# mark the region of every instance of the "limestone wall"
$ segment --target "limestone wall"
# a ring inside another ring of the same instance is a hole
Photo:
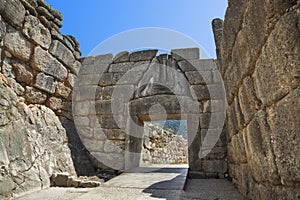
[[[300,2],[295,0],[281,1],[241,1],[229,0],[229,5],[226,14],[224,23],[218,19],[213,22],[215,32],[219,65],[225,82],[228,105],[227,117],[229,142],[228,147],[229,172],[238,188],[243,195],[253,199],[299,199],[300,193],[300,114],[300,29],[299,25],[300,15]]]
[[[49,177],[56,172],[66,172],[75,175],[71,153],[68,147],[68,139],[65,130],[57,116],[65,116],[70,117],[65,101],[70,98],[70,94],[81,65],[78,59],[81,55],[77,41],[71,36],[64,36],[59,31],[63,17],[61,13],[42,0],[6,0],[0,2],[0,110],[0,199],[5,196],[15,195],[29,191],[49,187]]]
[[[191,170],[217,174],[221,176],[227,171],[226,154],[226,137],[224,137],[222,117],[222,109],[224,93],[221,82],[220,76],[216,71],[216,66],[213,59],[199,59],[199,48],[171,50],[171,54],[156,55],[158,50],[149,50],[134,52],[122,52],[114,56],[110,54],[85,58],[78,77],[78,84],[74,90],[73,114],[77,129],[83,143],[94,159],[94,165],[101,169],[113,169],[122,170],[131,168],[139,165],[142,147],[143,129],[143,121],[171,119],[187,119],[189,135],[189,162]],[[206,157],[208,148],[214,148]],[[219,140],[219,134],[223,135]],[[203,158],[198,156],[203,154]]]

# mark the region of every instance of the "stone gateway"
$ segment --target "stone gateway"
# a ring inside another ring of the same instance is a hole
[[[178,152],[178,160],[189,161],[189,177],[214,178],[226,178],[232,181],[243,196],[252,199],[300,199],[300,26],[300,2],[296,0],[276,1],[241,1],[229,0],[225,20],[215,19],[212,23],[216,47],[217,59],[200,59],[198,48],[174,49],[167,54],[158,54],[158,50],[152,49],[134,52],[121,52],[116,55],[108,54],[82,58],[78,41],[73,36],[60,34],[63,15],[43,0],[1,0],[0,5],[0,199],[7,199],[50,187],[50,177],[57,178],[51,185],[61,185],[60,179],[70,180],[62,185],[81,187],[82,182],[77,176],[93,176],[97,171],[120,172],[137,167],[149,160],[160,160],[158,154],[150,154],[146,147],[150,144],[144,142],[154,135],[145,133],[144,125],[149,121],[158,120],[187,120],[187,141],[177,138],[175,142],[187,145],[187,150]],[[163,151],[177,152],[180,147]],[[89,182],[84,185],[100,185],[96,182]],[[165,154],[162,160],[167,163]]]

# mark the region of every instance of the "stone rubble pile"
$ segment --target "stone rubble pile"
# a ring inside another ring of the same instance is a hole
[[[67,187],[84,188],[88,188],[97,187],[101,185],[104,181],[105,180],[100,179],[96,176],[88,177],[80,177],[76,178],[75,176],[71,176],[70,174],[66,173],[56,173],[51,176],[51,186],[54,187]]]
[[[188,164],[188,144],[187,140],[180,135],[176,135],[169,131],[165,130],[157,125],[149,123],[147,123],[144,128],[145,132],[143,145],[142,156],[142,162],[146,164],[146,163],[161,164]]]

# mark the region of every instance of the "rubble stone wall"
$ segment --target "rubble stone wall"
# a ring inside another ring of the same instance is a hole
[[[187,139],[183,138],[182,135],[176,135],[173,133],[160,127],[159,125],[149,123],[144,125],[144,132],[142,152],[142,156],[141,160],[143,164],[147,165],[148,164],[188,164],[188,143]]]
[[[224,22],[217,19],[213,22],[215,33],[219,65],[225,83],[228,102],[227,118],[229,143],[228,149],[229,173],[241,193],[251,199],[300,199],[300,114],[300,26],[300,2],[295,0],[279,1],[243,1],[229,0]]]

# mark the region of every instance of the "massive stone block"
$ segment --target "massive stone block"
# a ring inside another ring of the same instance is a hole
[[[2,17],[0,17],[0,41],[2,41],[2,39],[4,36],[6,32],[6,24],[2,21]]]
[[[30,104],[43,104],[46,100],[47,96],[48,95],[44,94],[37,89],[32,87],[26,86],[25,97],[26,101]]]
[[[299,182],[300,178],[300,139],[299,135],[300,131],[300,114],[299,116],[300,108],[300,92],[299,87],[297,90],[291,91],[289,95],[280,101],[279,101],[277,105],[268,110],[268,120],[270,124],[271,134],[273,141],[273,149],[276,160],[275,160],[279,175],[280,175],[282,184],[292,186],[295,182]]]
[[[37,44],[40,45],[45,48],[48,49],[51,43],[51,36],[50,31],[46,28],[44,26],[39,20],[39,19],[33,16],[27,16],[25,19],[25,23],[23,28],[23,32],[26,36],[32,40]]]
[[[43,73],[39,73],[36,77],[35,83],[34,86],[51,94],[53,94],[55,91],[55,85],[54,78],[50,76],[48,76]]]
[[[178,61],[183,60],[191,60],[195,59],[195,60],[200,58],[200,52],[199,48],[187,48],[185,49],[175,49],[171,50],[171,54],[174,59]]]
[[[17,0],[3,0],[0,4],[0,12],[2,16],[5,20],[18,28],[22,26],[22,23],[24,19],[25,15],[25,9],[21,2]]]
[[[52,56],[46,51],[39,47],[36,47],[34,51],[33,60],[32,58],[31,65],[35,70],[44,72],[45,73],[51,75],[60,80],[64,80],[67,76],[67,71],[65,67]]]
[[[22,82],[28,84],[30,84],[33,80],[33,76],[32,71],[31,71],[27,68],[30,68],[24,64],[19,63],[15,63],[14,65],[13,63],[13,68],[16,74],[16,77],[17,81],[21,82],[22,84]]]
[[[7,32],[4,39],[4,44],[7,48],[9,52],[17,58],[18,58],[23,61],[29,61],[32,51],[32,47],[33,45],[19,32],[15,29],[11,27],[7,29]]]
[[[151,60],[155,57],[158,51],[159,50],[147,50],[143,51],[139,51],[131,53],[129,57],[130,61],[134,62],[138,61],[142,61]]]
[[[0,105],[1,109],[0,120],[1,127],[0,128],[0,160],[2,172],[0,175],[0,199],[10,195],[13,192],[15,196],[25,191],[42,189],[50,186],[50,181],[49,177],[54,173],[63,171],[75,175],[75,172],[71,158],[70,150],[67,145],[67,139],[65,130],[61,125],[57,116],[49,109],[44,106],[34,105],[30,106],[18,101],[18,97],[6,86],[5,86],[1,79],[0,84]]]
[[[266,105],[273,103],[285,96],[290,90],[299,86],[300,82],[300,72],[299,68],[300,52],[300,45],[294,45],[300,43],[300,32],[296,25],[298,20],[299,15],[294,11],[285,14],[278,22],[275,27],[275,30],[271,34],[267,41],[257,62],[257,67],[254,74],[258,98]]]
[[[241,106],[241,110],[245,119],[246,124],[247,123],[253,118],[255,114],[260,108],[260,106],[261,102],[257,99],[256,95],[255,88],[253,80],[249,77],[246,77],[243,82],[243,84],[239,92],[239,105]]]
[[[62,62],[67,66],[73,66],[74,62],[75,62],[75,58],[71,51],[63,44],[59,41],[58,40],[54,40],[52,44],[50,49],[50,53],[60,60]],[[73,69],[73,72],[79,71]]]

